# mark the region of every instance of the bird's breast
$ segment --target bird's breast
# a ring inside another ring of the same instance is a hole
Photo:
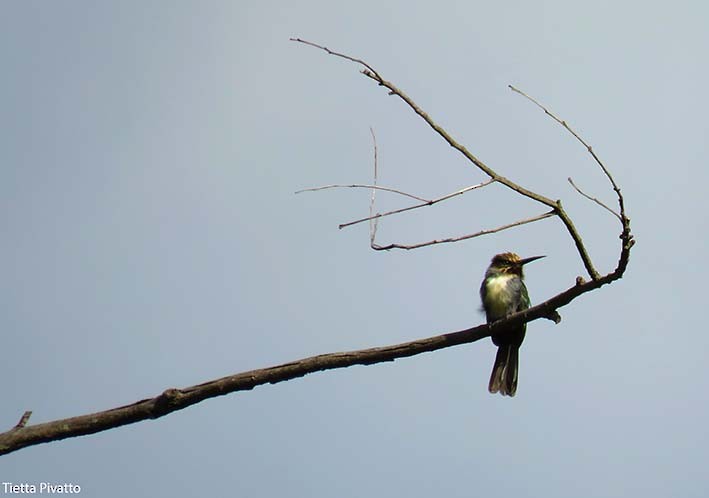
[[[509,314],[511,308],[515,297],[513,292],[507,287],[512,279],[517,278],[515,275],[497,275],[487,279],[486,284],[486,290],[483,305],[489,318],[500,318]]]

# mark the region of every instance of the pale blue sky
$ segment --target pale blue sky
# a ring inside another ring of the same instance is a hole
[[[380,182],[426,196],[440,195],[480,181],[483,177],[438,138],[402,103],[357,73],[359,67],[287,40],[295,35],[368,60],[491,167],[534,190],[565,202],[601,271],[610,271],[618,258],[618,228],[613,218],[572,191],[565,180],[570,175],[586,190],[612,204],[613,193],[582,147],[542,113],[506,87],[513,83],[542,101],[578,130],[608,164],[624,192],[638,242],[625,279],[562,308],[563,323],[534,322],[522,350],[518,396],[510,400],[486,392],[495,349],[486,341],[381,365],[327,372],[210,401],[155,421],[26,449],[0,458],[0,482],[74,482],[90,497],[154,496],[463,497],[704,497],[707,492],[707,336],[703,316],[707,245],[707,8],[703,2],[438,2],[305,2],[5,1],[0,16],[0,233],[0,327],[3,331],[3,399],[0,420],[9,429],[30,408],[36,423],[105,409],[217,377],[321,353],[390,344],[481,324],[477,289],[490,256],[504,250],[549,257],[528,268],[529,295],[537,302],[570,286],[583,268],[559,221],[549,220],[483,239],[411,252],[373,253],[365,225],[340,231],[336,224],[367,215],[369,192],[348,190],[293,195],[301,187],[371,181],[370,125],[378,132]],[[379,242],[411,242],[467,233],[542,212],[542,208],[492,187],[439,207],[382,222]],[[402,206],[401,199],[380,195],[380,209]]]

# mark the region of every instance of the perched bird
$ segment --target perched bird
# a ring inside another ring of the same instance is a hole
[[[523,281],[523,266],[528,263],[544,257],[538,256],[522,259],[516,253],[508,252],[495,255],[492,260],[487,270],[480,289],[480,294],[487,321],[490,323],[530,307],[530,302],[526,286]],[[516,392],[518,380],[518,364],[519,350],[525,335],[526,323],[506,333],[492,336],[492,341],[498,348],[488,388],[490,393],[499,393],[503,395],[514,396]]]

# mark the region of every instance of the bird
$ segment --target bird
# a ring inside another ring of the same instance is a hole
[[[522,259],[516,253],[506,252],[495,255],[486,271],[480,290],[482,304],[488,324],[530,307],[530,301],[524,281],[523,266],[546,256],[536,256]],[[492,335],[492,341],[498,348],[488,387],[488,391],[493,394],[498,392],[502,395],[511,397],[516,394],[518,379],[518,372],[519,350],[525,336],[526,324],[521,324],[514,329],[501,334]]]

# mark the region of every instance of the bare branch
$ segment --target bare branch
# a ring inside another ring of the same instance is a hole
[[[622,223],[622,219],[620,215],[614,211],[605,204],[598,199],[590,196],[581,190],[573,181],[570,176],[567,180],[578,193],[584,197],[594,202],[611,213]]]
[[[370,365],[478,341],[493,334],[502,334],[524,323],[543,318],[555,321],[560,320],[556,310],[564,306],[580,295],[618,279],[622,275],[610,274],[600,279],[586,282],[579,281],[573,286],[543,303],[490,324],[484,324],[463,330],[389,346],[319,355],[271,367],[244,372],[182,389],[168,389],[158,396],[105,411],[13,429],[0,434],[0,455],[11,453],[26,447],[63,439],[96,433],[145,420],[158,418],[208,399],[240,391],[250,390],[259,385],[279,383],[321,371],[350,367],[356,365]]]
[[[484,163],[454,139],[426,113],[416,105],[412,99],[392,83],[383,79],[370,65],[361,60],[332,51],[322,46],[300,39],[291,39],[294,41],[306,44],[323,50],[332,55],[356,62],[364,66],[363,74],[389,90],[390,95],[395,95],[400,98],[452,147],[457,150],[482,171],[491,178],[520,194],[554,209],[564,224],[573,240],[586,269],[592,279],[600,279],[600,273],[596,270],[579,234],[572,221],[563,209],[560,201],[556,201],[527,189],[500,175]]]
[[[291,41],[302,43],[326,51],[328,54],[358,63],[366,68],[363,74],[389,90],[390,94],[398,96],[438,134],[452,147],[457,150],[491,178],[497,181],[520,194],[542,203],[552,208],[556,208],[556,203],[552,200],[539,194],[533,192],[520,186],[506,178],[498,174],[470,152],[462,145],[455,140],[425,112],[416,105],[414,101],[392,83],[383,79],[369,64],[360,59],[354,58],[350,56],[332,51],[320,45],[298,38],[291,38]]]
[[[522,324],[544,317],[558,323],[560,319],[557,310],[584,293],[592,291],[621,278],[627,266],[634,240],[630,230],[630,221],[625,214],[623,197],[609,174],[588,145],[589,151],[605,172],[618,196],[620,208],[620,218],[623,225],[621,254],[616,270],[601,277],[595,272],[578,233],[559,202],[555,202],[525,189],[496,174],[454,141],[406,96],[390,83],[386,82],[368,65],[361,60],[333,52],[326,48],[300,39],[292,39],[324,50],[329,53],[361,64],[366,68],[363,73],[389,89],[391,93],[399,96],[451,145],[459,150],[490,177],[490,182],[497,181],[518,192],[552,208],[549,212],[535,217],[474,234],[444,241],[434,241],[419,246],[465,239],[496,232],[556,215],[560,217],[574,240],[592,280],[588,282],[579,276],[572,287],[540,304],[490,324],[485,324],[459,331],[389,346],[315,356],[267,368],[244,372],[182,389],[167,389],[160,395],[106,411],[33,425],[26,425],[32,412],[26,412],[15,427],[0,434],[0,454],[7,454],[29,446],[103,431],[144,420],[158,418],[211,398],[239,391],[250,390],[257,386],[269,383],[273,384],[301,377],[315,372],[343,368],[355,365],[370,365],[473,342],[492,335],[499,335],[518,328]],[[376,140],[372,131],[374,142],[374,178],[369,220],[376,226],[379,217],[373,215],[377,178],[377,153]],[[562,124],[586,145],[571,129],[542,107],[550,115]],[[414,248],[395,245],[377,248],[381,250],[395,247]]]
[[[385,246],[373,245],[372,248],[376,250],[402,249],[409,250],[439,244],[456,242],[502,231],[511,228],[541,220],[558,214],[553,210],[534,217],[525,219],[512,223],[504,225],[491,229],[483,230],[475,233],[462,236],[443,239],[439,239],[426,242],[409,245],[397,244],[390,244]]]
[[[370,217],[359,219],[339,225],[340,229],[344,228],[367,221],[405,212],[423,207],[430,206],[468,192],[494,183],[497,180],[491,179],[484,182],[464,188],[436,199],[429,200],[425,199],[421,199],[423,203],[394,210],[384,213],[372,215],[370,209]]]

